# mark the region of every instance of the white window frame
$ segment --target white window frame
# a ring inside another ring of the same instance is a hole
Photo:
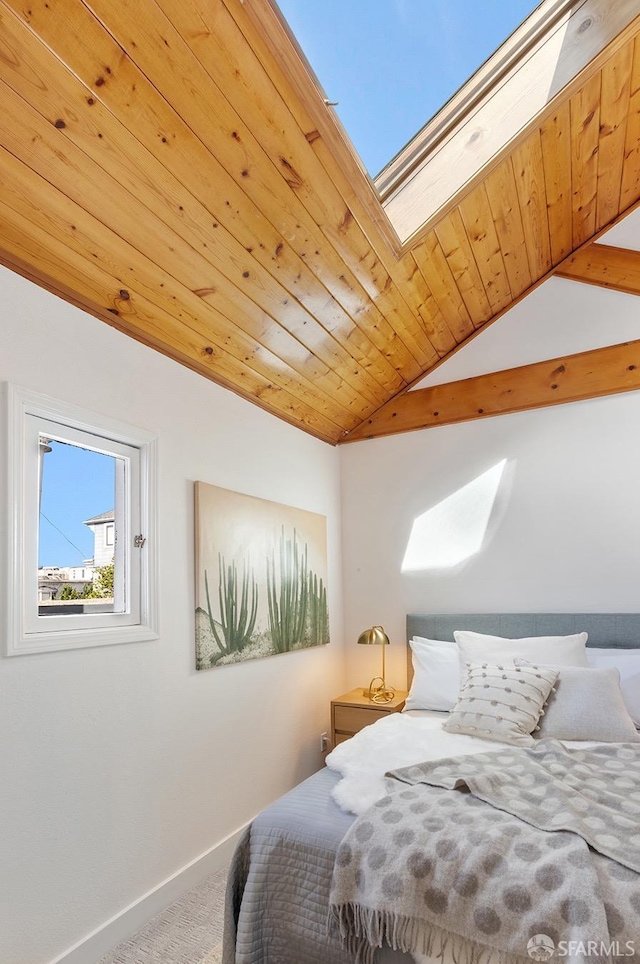
[[[8,656],[127,643],[158,638],[157,547],[156,493],[157,479],[157,437],[148,432],[42,394],[6,383],[7,443],[5,582],[5,637],[4,654]],[[37,446],[33,444],[33,422],[31,415],[59,426],[59,438],[82,442],[81,432],[92,435],[91,447],[126,460],[124,495],[125,517],[123,539],[116,538],[126,576],[127,588],[124,612],[94,614],[37,616],[38,466]],[[141,534],[145,540],[142,547],[134,547],[134,538]]]
[[[140,621],[140,561],[137,557],[138,551],[132,544],[134,535],[142,531],[140,516],[140,447],[100,435],[27,412],[24,416],[24,503],[25,533],[23,557],[24,632],[29,635],[53,631],[73,630],[78,627],[89,629],[137,625]],[[115,612],[68,615],[61,611],[53,615],[40,616],[32,601],[37,598],[38,540],[33,538],[27,520],[38,518],[39,462],[37,456],[41,436],[52,441],[68,442],[78,447],[113,457],[115,462],[115,511],[119,529],[119,537],[114,547],[115,574]]]

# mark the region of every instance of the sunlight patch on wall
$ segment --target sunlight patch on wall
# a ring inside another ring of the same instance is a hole
[[[507,461],[506,458],[419,516],[414,521],[400,571],[405,572],[454,567],[479,552],[482,546]]]

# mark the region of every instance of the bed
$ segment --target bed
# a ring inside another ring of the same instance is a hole
[[[228,964],[355,964],[357,951],[344,948],[335,929],[329,935],[327,925],[332,876],[336,859],[345,838],[359,818],[337,805],[334,797],[343,782],[340,773],[326,767],[274,803],[255,819],[238,846],[230,873],[227,896],[223,963]],[[453,641],[453,630],[468,630],[511,638],[530,636],[565,635],[586,631],[589,635],[587,646],[600,649],[638,649],[640,645],[640,614],[410,614],[407,618],[407,639],[418,636]],[[441,729],[440,718],[443,714],[417,711],[400,722],[382,721],[393,726],[402,725],[418,736],[426,732],[425,745],[432,745]],[[407,964],[431,960],[429,955],[403,953],[384,945],[367,958],[378,964]],[[452,959],[444,945],[436,949],[429,946],[428,950],[445,961]],[[361,732],[374,741],[380,723]],[[373,799],[382,791],[368,784]],[[637,903],[640,922],[640,897],[634,893]],[[446,753],[436,746],[431,754]],[[431,793],[446,793],[436,787]],[[523,948],[522,959],[528,959]]]

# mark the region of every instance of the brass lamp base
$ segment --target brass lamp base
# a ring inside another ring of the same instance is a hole
[[[376,677],[371,680],[367,694],[370,701],[376,703],[387,703],[393,700],[395,696],[395,691],[392,687],[388,687],[383,677]]]

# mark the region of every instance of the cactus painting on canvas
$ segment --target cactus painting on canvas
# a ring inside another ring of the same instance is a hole
[[[329,643],[329,615],[327,593],[327,559],[326,520],[324,516],[196,482],[196,669],[205,669]]]

